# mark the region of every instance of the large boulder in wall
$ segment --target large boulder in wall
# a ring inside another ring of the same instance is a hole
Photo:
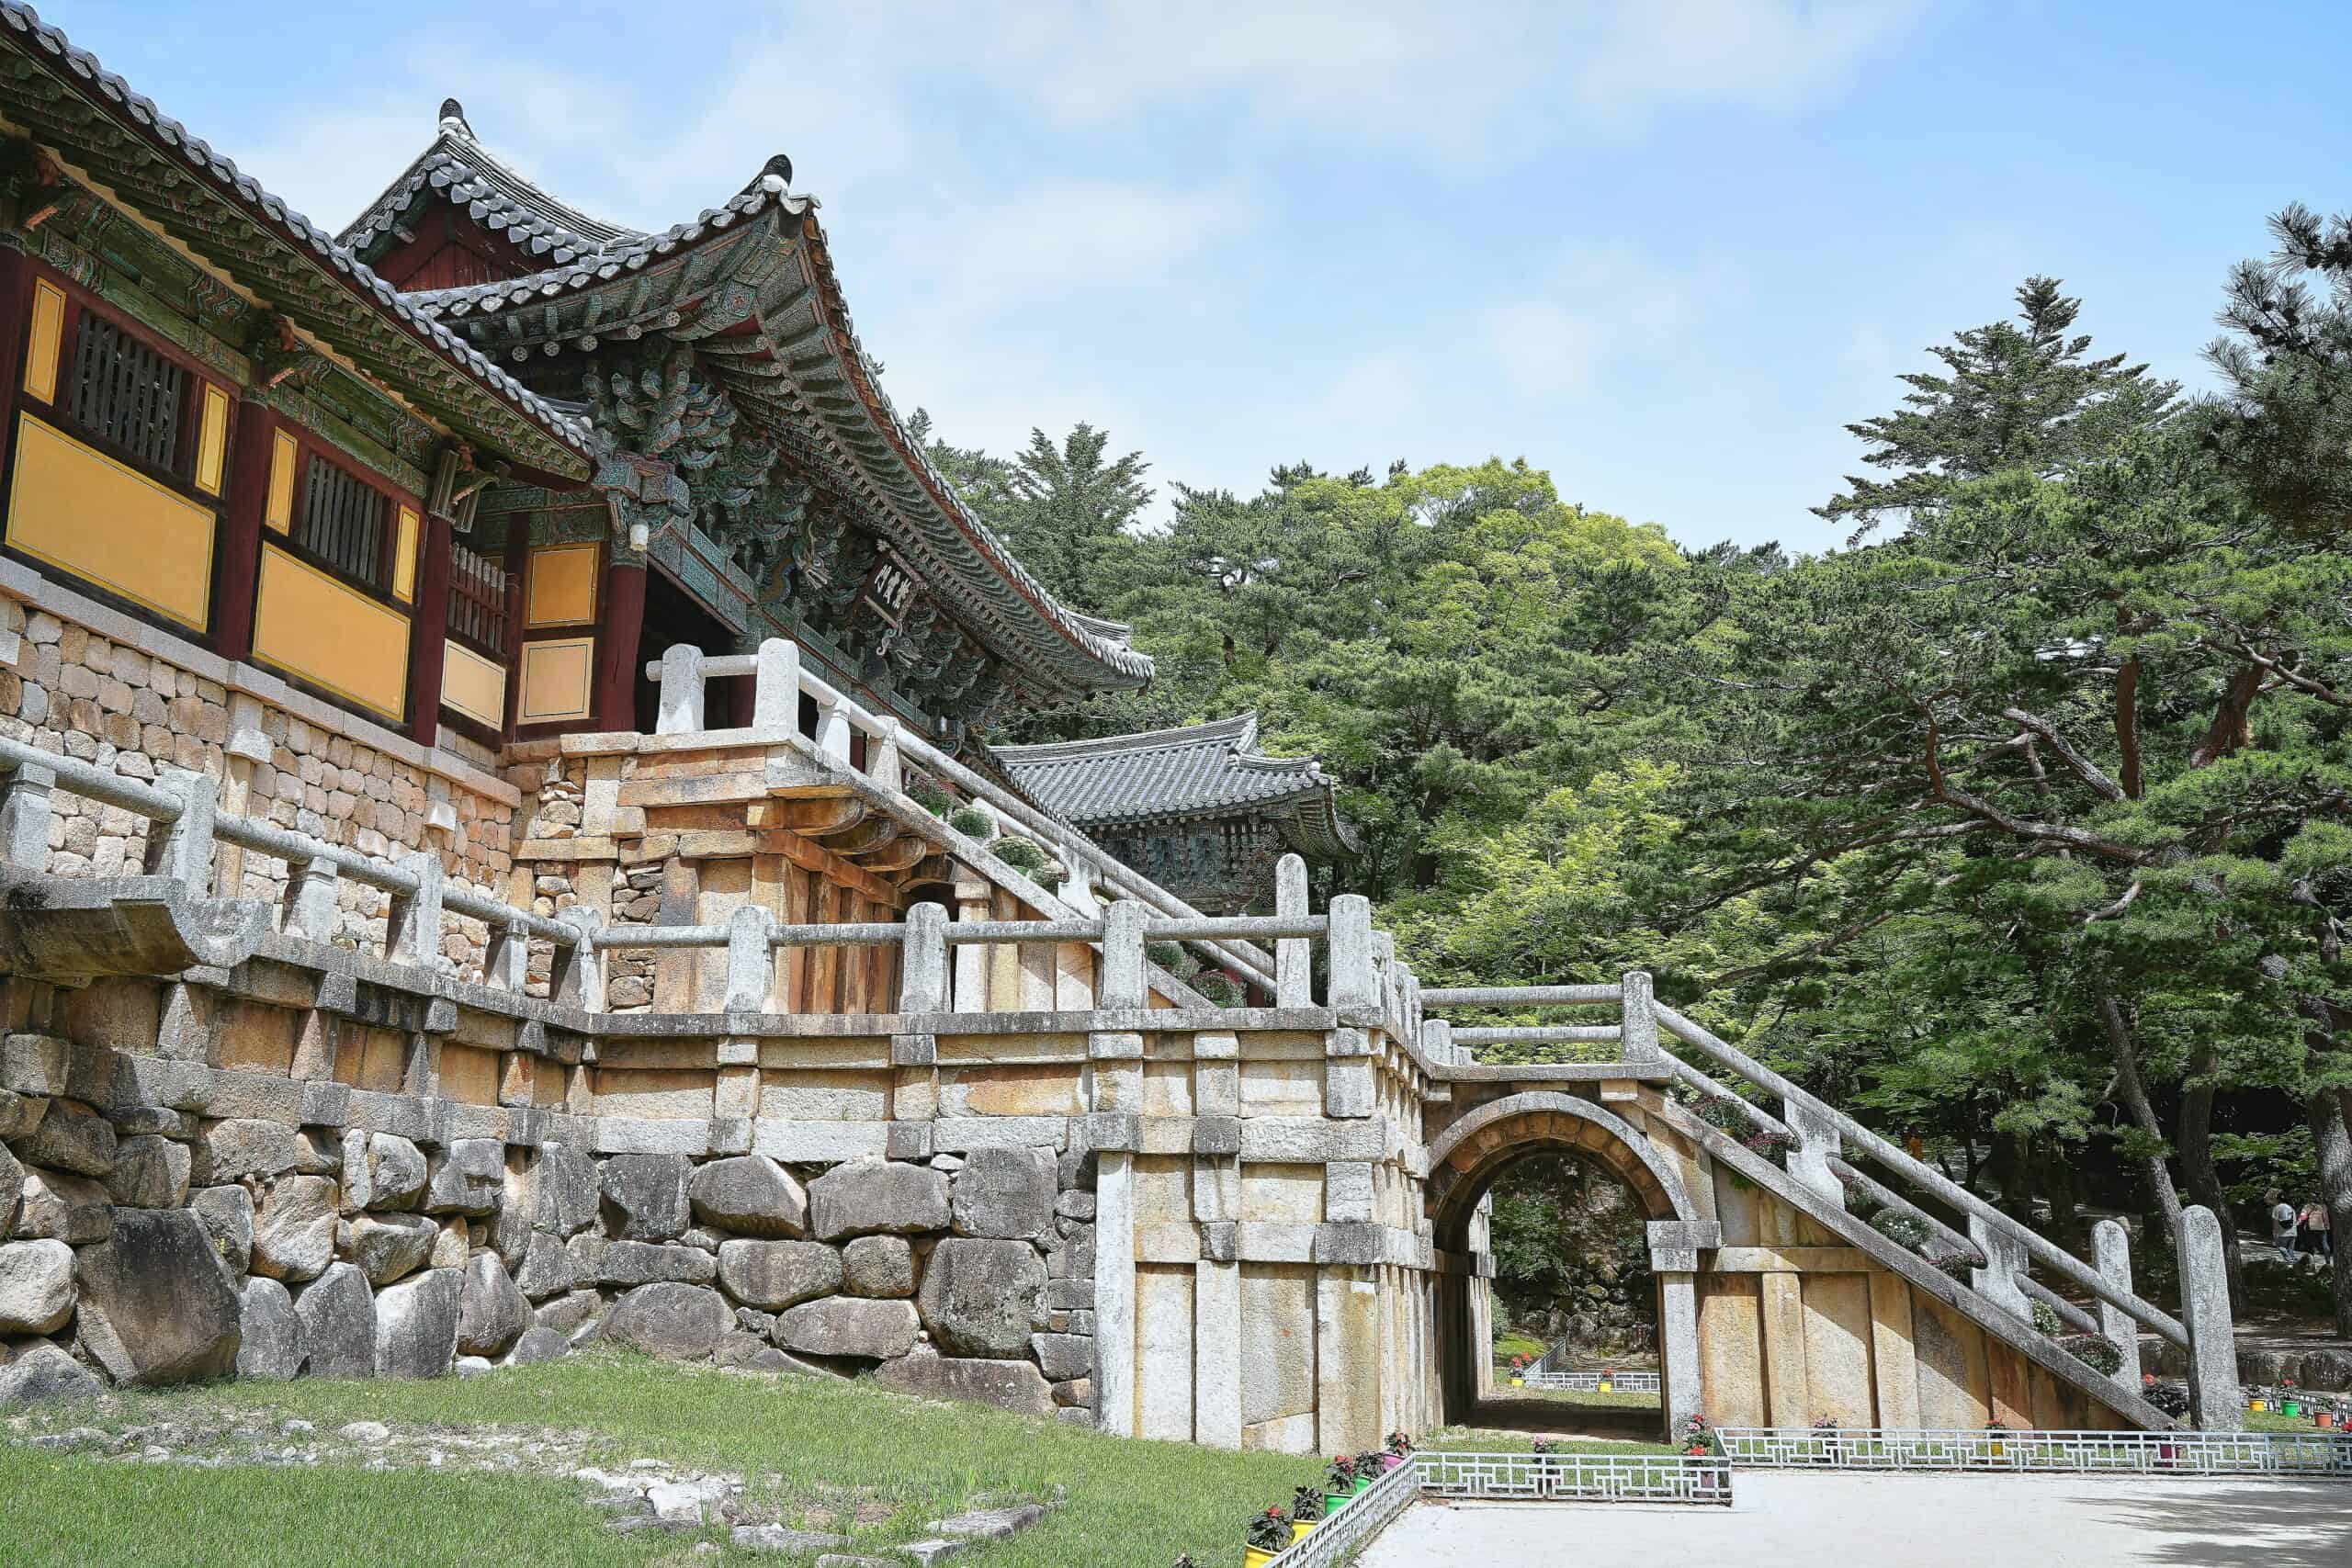
[[[808,1197],[800,1183],[776,1161],[764,1156],[752,1155],[709,1161],[694,1171],[689,1187],[693,1215],[699,1222],[750,1237],[797,1237],[807,1234]]]
[[[967,1357],[1001,1359],[1025,1354],[1032,1333],[1044,1326],[1043,1294],[1046,1278],[1046,1264],[1032,1246],[1023,1241],[952,1238],[938,1243],[924,1265],[916,1299],[924,1325],[942,1350]]]
[[[640,1286],[624,1294],[603,1319],[602,1337],[656,1356],[674,1359],[703,1359],[709,1357],[733,1325],[733,1311],[716,1290],[680,1282],[657,1282]]]
[[[314,1377],[368,1377],[374,1372],[377,1323],[373,1292],[362,1269],[351,1262],[337,1262],[299,1291],[294,1303],[310,1374]]]
[[[1044,1416],[1054,1412],[1051,1388],[1036,1366],[1026,1360],[949,1358],[924,1349],[883,1364],[874,1371],[876,1384],[895,1392],[933,1398],[977,1401],[1023,1414]]]
[[[819,1239],[832,1241],[844,1236],[869,1234],[913,1234],[947,1229],[950,1218],[948,1179],[941,1171],[908,1163],[865,1159],[836,1166],[809,1183],[810,1227]]]
[[[465,1280],[463,1269],[433,1269],[390,1286],[376,1294],[375,1374],[380,1377],[427,1378],[446,1375],[454,1364]]]
[[[1054,1228],[1057,1163],[1054,1152],[1041,1148],[996,1147],[973,1150],[952,1181],[952,1215],[955,1233],[962,1236],[1000,1239],[1026,1239],[1048,1235]]]
[[[457,1345],[459,1353],[487,1357],[500,1355],[531,1325],[531,1306],[495,1252],[486,1250],[472,1257],[466,1268]]]
[[[690,1163],[684,1155],[631,1155],[606,1159],[601,1172],[602,1201],[608,1232],[616,1238],[641,1241],[663,1241],[677,1238],[687,1229],[691,1217],[688,1187]]]
[[[148,1386],[225,1377],[232,1373],[241,1342],[241,1300],[221,1273],[211,1236],[191,1210],[117,1210],[108,1240],[78,1250],[75,1269],[80,1292],[75,1327],[82,1343],[116,1382]]]

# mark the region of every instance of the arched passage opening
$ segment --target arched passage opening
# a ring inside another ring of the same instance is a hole
[[[1565,1093],[1540,1091],[1514,1095],[1482,1107],[1455,1122],[1430,1146],[1427,1199],[1441,1269],[1435,1345],[1447,1422],[1469,1422],[1492,1393],[1491,1349],[1495,1304],[1488,1198],[1507,1174],[1538,1158],[1566,1159],[1621,1185],[1642,1215],[1652,1276],[1650,1306],[1660,1361],[1663,1408],[1621,1433],[1632,1438],[1667,1429],[1693,1405],[1695,1333],[1691,1293],[1692,1247],[1708,1244],[1678,1171],[1641,1133],[1606,1107]]]

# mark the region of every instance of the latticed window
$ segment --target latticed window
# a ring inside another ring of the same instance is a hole
[[[296,541],[322,560],[356,581],[379,591],[388,588],[390,567],[387,547],[389,502],[380,492],[331,461],[313,454],[308,461],[304,503],[292,534]]]
[[[488,653],[502,655],[506,651],[505,637],[507,573],[485,557],[454,541],[451,547],[448,634]]]
[[[70,418],[87,432],[123,447],[150,464],[176,471],[187,376],[179,367],[94,313],[83,311],[75,339],[70,383],[64,402]]]

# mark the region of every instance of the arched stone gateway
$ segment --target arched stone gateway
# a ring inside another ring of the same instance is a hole
[[[1721,1225],[1702,1218],[1681,1172],[1645,1134],[1601,1105],[1559,1091],[1531,1089],[1491,1101],[1453,1122],[1430,1145],[1425,1200],[1442,1280],[1437,1350],[1448,1420],[1464,1416],[1487,1389],[1492,1324],[1484,1268],[1483,1203],[1494,1181],[1508,1167],[1532,1155],[1553,1151],[1575,1155],[1601,1166],[1637,1197],[1648,1217],[1650,1261],[1657,1285],[1663,1416],[1668,1431],[1700,1406],[1695,1279],[1698,1250],[1720,1246]]]

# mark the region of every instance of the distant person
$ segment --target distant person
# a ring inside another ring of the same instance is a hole
[[[2327,1205],[2313,1200],[2304,1205],[2301,1216],[2301,1228],[2303,1234],[2298,1240],[2312,1253],[2315,1269],[2333,1258],[2332,1220]]]
[[[2298,1210],[2284,1201],[2283,1190],[2275,1188],[2267,1192],[2265,1200],[2269,1208],[2274,1247],[2290,1266],[2298,1261],[2297,1238]]]

